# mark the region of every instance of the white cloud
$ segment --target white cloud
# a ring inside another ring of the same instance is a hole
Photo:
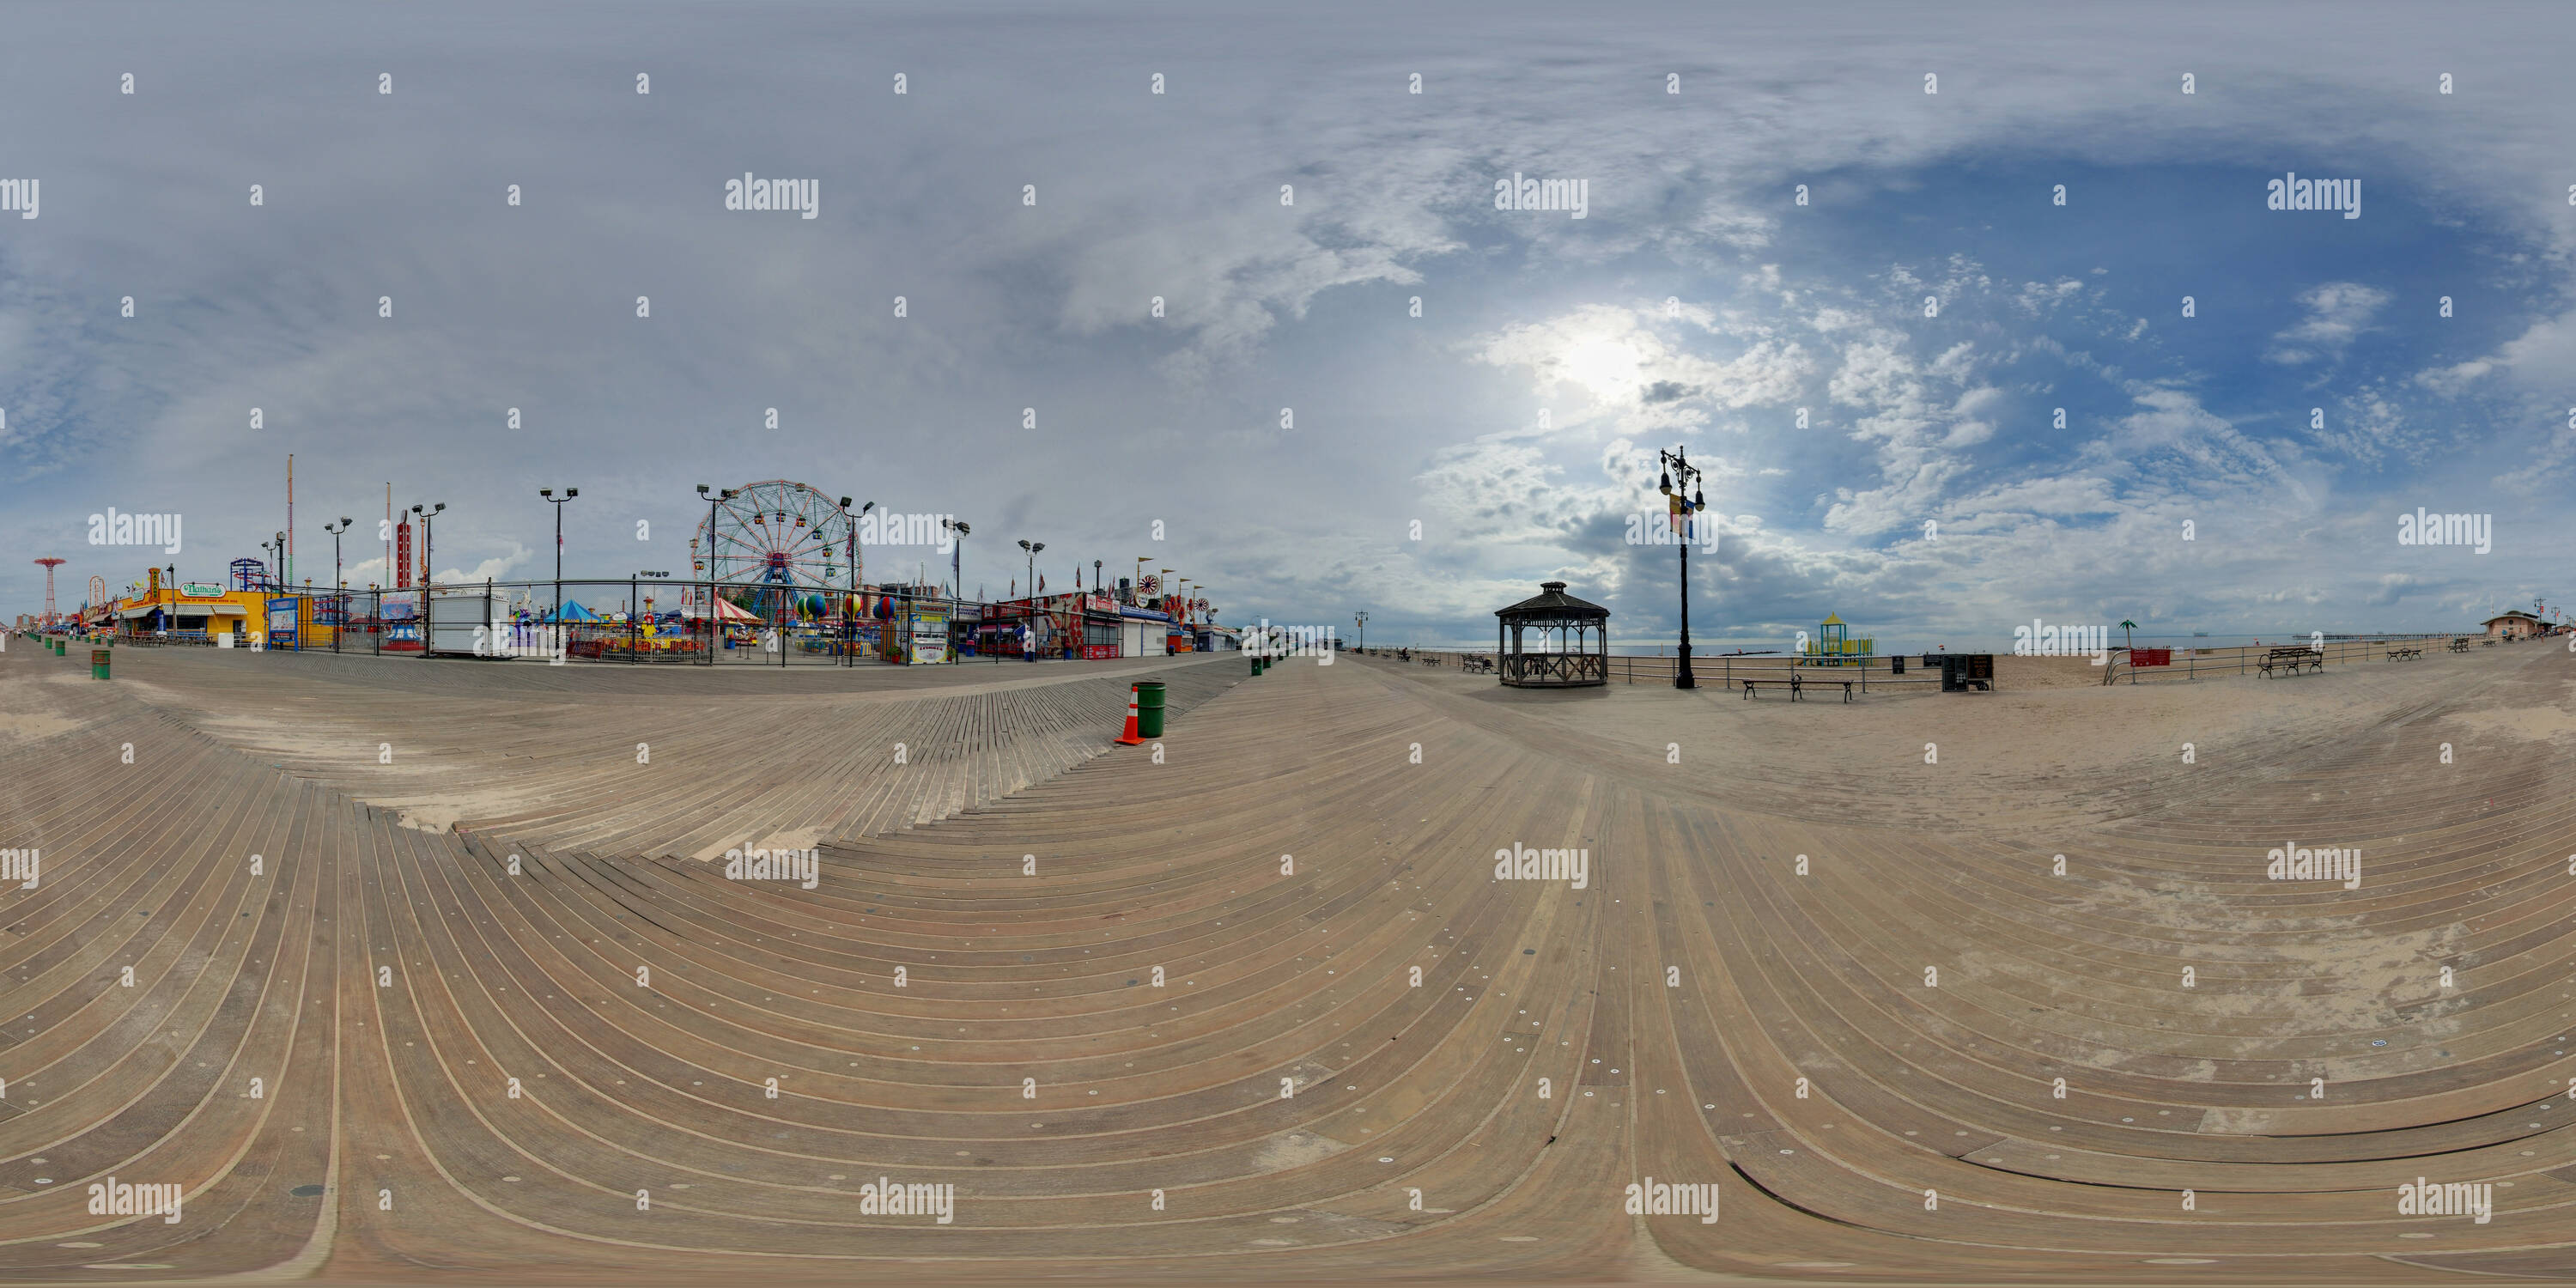
[[[2391,298],[2387,292],[2358,282],[2331,282],[2314,287],[2297,297],[2308,314],[2302,321],[2277,333],[2264,360],[2286,366],[2338,358]]]

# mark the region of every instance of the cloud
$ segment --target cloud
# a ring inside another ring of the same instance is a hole
[[[2313,287],[2298,296],[2299,303],[2307,312],[2302,320],[2276,334],[2264,360],[2285,365],[2296,365],[2339,358],[2355,338],[2368,328],[2371,320],[2392,298],[2386,291],[2365,284],[2350,282],[2332,282]]]
[[[1791,400],[1814,367],[1807,350],[1796,342],[1765,338],[1741,345],[1712,343],[1735,340],[1754,330],[1701,309],[1675,316],[1651,305],[1620,306],[1587,305],[1538,322],[1517,324],[1485,337],[1478,356],[1487,364],[1527,372],[1533,393],[1543,397],[1574,393],[1585,398],[1590,414],[1605,415],[1612,432],[1635,433],[1658,429],[1693,429],[1712,423],[1713,414]],[[1734,350],[1723,357],[1703,353],[1702,346]]]

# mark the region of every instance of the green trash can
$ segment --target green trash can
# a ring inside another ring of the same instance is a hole
[[[1165,683],[1157,681],[1140,681],[1133,684],[1137,709],[1138,736],[1147,740],[1164,736],[1165,720]]]
[[[105,680],[110,678],[110,652],[108,648],[101,647],[91,649],[92,678]]]

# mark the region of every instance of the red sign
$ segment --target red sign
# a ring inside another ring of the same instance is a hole
[[[2172,650],[2168,647],[2154,649],[2131,649],[2131,663],[2133,667],[2170,667]]]
[[[1082,646],[1081,655],[1085,660],[1116,660],[1120,655],[1120,646],[1113,644],[1088,644]]]

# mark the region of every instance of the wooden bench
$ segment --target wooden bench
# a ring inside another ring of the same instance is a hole
[[[2277,667],[2288,673],[2296,673],[2301,665],[2306,665],[2313,669],[2321,670],[2324,663],[2324,654],[2319,650],[2308,648],[2276,648],[2268,651],[2257,665],[2258,672],[2269,675]]]
[[[1742,698],[1755,698],[1757,686],[1767,684],[1777,687],[1784,686],[1788,689],[1792,701],[1803,700],[1803,690],[1810,682],[1805,680],[1802,673],[1793,670],[1787,679],[1769,678],[1745,678],[1738,681],[1743,687]],[[1812,682],[1820,686],[1841,685],[1845,702],[1851,702],[1854,686],[1859,680],[1835,677]]]
[[[2450,652],[2466,652],[2469,648],[2468,641],[2464,638],[2456,638],[2447,646]]]
[[[2401,660],[2409,658],[2421,658],[2422,651],[2420,647],[2404,647],[2387,649],[2387,660]]]

